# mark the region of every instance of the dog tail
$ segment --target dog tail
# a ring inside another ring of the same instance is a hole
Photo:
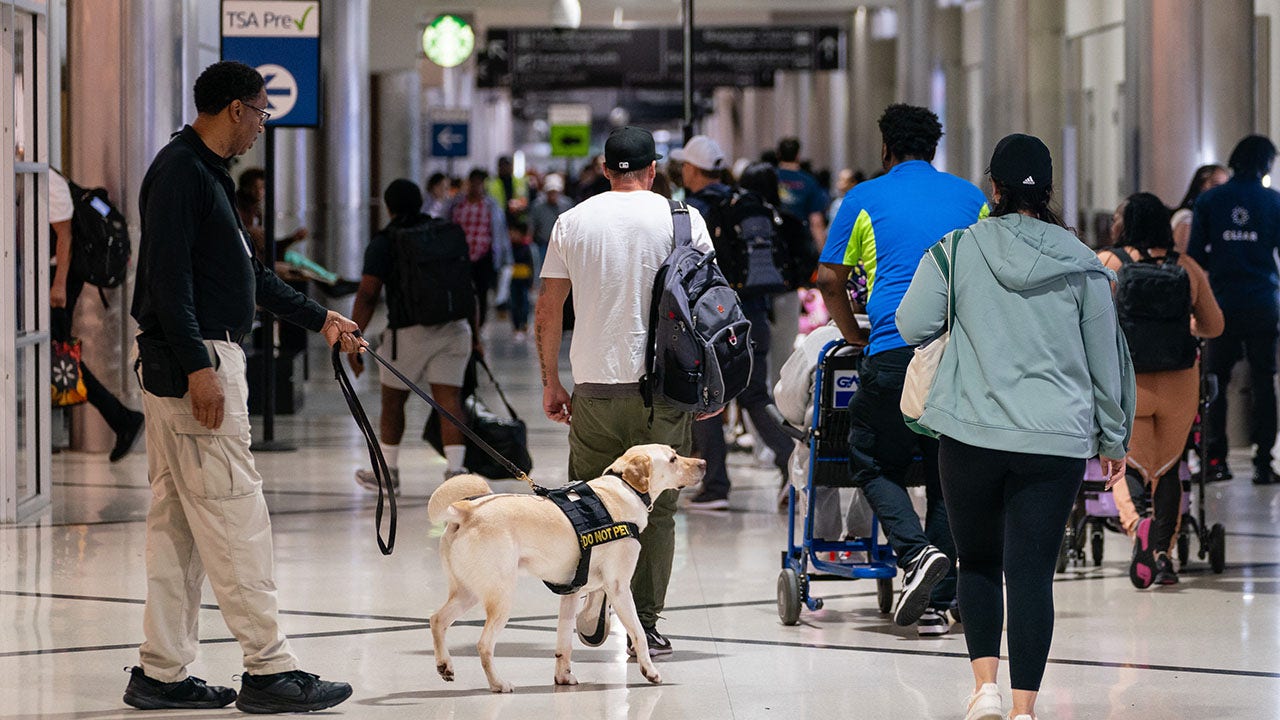
[[[428,503],[428,514],[430,521],[434,524],[444,523],[452,519],[448,513],[449,508],[456,502],[472,497],[491,494],[492,490],[486,481],[481,476],[470,474],[456,476],[447,480],[431,494]]]

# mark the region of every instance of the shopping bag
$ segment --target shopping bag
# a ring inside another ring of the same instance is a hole
[[[65,407],[84,403],[87,399],[87,390],[83,381],[81,365],[81,340],[74,338],[68,341],[53,341],[51,381],[53,407]]]

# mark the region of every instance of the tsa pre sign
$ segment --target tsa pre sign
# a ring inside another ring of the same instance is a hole
[[[239,61],[257,69],[264,76],[268,100],[269,126],[312,127],[319,125],[320,51],[320,8],[317,0],[224,0],[222,4],[222,59]]]

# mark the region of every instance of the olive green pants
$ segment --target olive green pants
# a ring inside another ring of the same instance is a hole
[[[649,423],[650,410],[645,408],[641,396],[618,398],[583,397],[576,391],[572,399],[572,421],[569,437],[569,481],[574,482],[587,481],[599,476],[631,446],[653,443],[667,444],[683,455],[688,455],[691,447],[691,415],[673,408],[660,400],[655,401],[652,427]],[[664,606],[666,593],[671,574],[675,545],[674,520],[678,491],[668,490],[655,499],[647,526],[640,536],[641,551],[632,581],[632,590],[640,621],[646,627],[654,627]]]

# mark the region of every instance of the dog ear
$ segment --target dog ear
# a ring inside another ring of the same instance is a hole
[[[652,471],[652,462],[647,453],[637,453],[625,459],[625,464],[622,471],[623,480],[638,492],[645,493],[649,491]]]

